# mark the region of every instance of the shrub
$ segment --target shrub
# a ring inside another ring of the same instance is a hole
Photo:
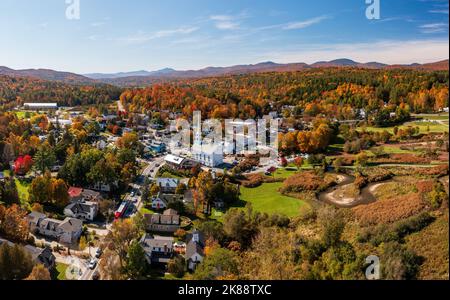
[[[185,272],[185,259],[181,256],[177,256],[175,257],[169,261],[167,266],[168,268],[168,272],[172,274],[177,278],[181,278],[184,276]]]
[[[395,221],[412,216],[420,212],[425,206],[419,194],[413,193],[402,195],[395,195],[389,198],[385,199],[363,206],[359,206],[352,209],[355,216],[360,222],[363,225],[375,225],[395,222]]]
[[[297,193],[305,191],[312,191],[319,192],[324,190],[336,184],[334,177],[330,175],[320,176],[311,170],[306,172],[302,172],[294,175],[285,180],[281,189],[281,193]]]

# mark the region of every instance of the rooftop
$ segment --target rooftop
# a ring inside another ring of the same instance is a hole
[[[165,161],[173,164],[180,165],[184,160],[184,158],[170,154],[165,157]]]

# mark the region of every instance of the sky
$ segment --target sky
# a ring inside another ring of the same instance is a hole
[[[428,63],[448,58],[449,5],[448,0],[256,0],[0,0],[0,65],[16,69],[37,68],[46,68],[83,74],[97,72],[107,73],[172,68],[179,70],[199,69],[210,66],[226,66],[273,61],[279,63],[304,62],[309,63],[346,57],[361,62],[375,61],[392,64],[401,63]],[[369,6],[366,2],[380,1],[380,19],[368,19],[365,12]],[[77,16],[76,1],[80,3],[79,18],[72,18]]]

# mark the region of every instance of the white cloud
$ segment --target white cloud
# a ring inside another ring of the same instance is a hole
[[[116,39],[118,41],[131,44],[141,44],[152,40],[161,38],[165,38],[178,35],[187,35],[196,31],[200,28],[196,27],[179,27],[179,28],[167,30],[163,30],[157,31],[153,33],[147,33],[140,31],[135,34],[129,36]]]
[[[421,32],[424,33],[430,34],[431,33],[440,33],[445,32],[448,28],[448,23],[429,23],[431,24],[426,24],[419,26]]]
[[[318,61],[338,59],[339,58],[349,58],[359,62],[363,62],[377,61],[382,63],[393,64],[428,63],[448,58],[448,53],[449,43],[448,39],[431,39],[427,40],[388,41],[381,41],[370,43],[324,44],[309,45],[300,45],[294,49],[283,51],[276,51],[267,53],[264,55],[258,55],[257,60],[261,61],[272,60],[281,63],[287,63],[300,62],[313,63]],[[400,49],[408,49],[408,51],[403,51]]]
[[[306,28],[319,23],[330,18],[327,16],[321,16],[307,20],[298,22],[294,22],[286,24],[282,27],[285,30],[293,30]]]
[[[100,27],[105,25],[107,23],[105,22],[94,22],[90,24],[92,27]]]
[[[447,15],[449,14],[449,10],[447,9],[432,9],[434,10],[429,10],[430,13],[441,14],[447,14]]]
[[[208,18],[215,23],[215,27],[220,30],[234,30],[239,29],[241,24],[241,20],[247,18],[248,16],[247,12],[243,12],[237,15],[224,15],[226,14],[218,15],[212,15]]]

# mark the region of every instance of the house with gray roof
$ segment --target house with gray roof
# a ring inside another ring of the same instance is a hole
[[[144,215],[144,219],[147,232],[158,232],[173,233],[180,228],[180,217],[178,214],[178,212],[172,209],[168,209],[162,214],[148,214]]]
[[[187,264],[188,270],[194,271],[198,264],[202,262],[205,256],[204,252],[205,244],[205,238],[202,232],[195,230],[191,234],[187,235],[187,239],[186,252],[185,256]]]
[[[60,243],[69,244],[75,243],[80,237],[82,232],[82,228],[83,222],[77,219],[68,217],[62,221],[54,219],[49,218],[44,214],[37,212],[31,212],[27,217],[29,228],[31,233],[39,234],[46,237],[58,240]]]
[[[87,221],[93,221],[97,215],[99,210],[98,205],[96,202],[84,201],[80,202],[73,202],[68,205],[64,210],[64,214],[65,216]]]
[[[32,260],[37,264],[41,264],[49,270],[53,269],[54,268],[56,263],[56,259],[52,252],[52,251],[49,247],[43,248],[39,248],[29,245],[25,245],[24,248],[31,256]],[[2,246],[2,244],[8,244],[11,248],[15,244],[7,240],[0,238],[0,246]]]
[[[173,247],[174,242],[174,238],[172,237],[154,236],[149,234],[145,234],[141,239],[140,243],[144,250],[146,259],[149,264],[167,264],[174,254]]]
[[[174,194],[164,194],[160,192],[156,197],[152,198],[152,208],[156,210],[166,209],[170,203],[172,203],[178,201],[182,202],[184,198],[184,195]]]
[[[164,194],[166,194],[175,193],[175,192],[177,188],[180,183],[179,179],[173,178],[157,178],[156,181],[157,186],[160,188],[160,192]]]

